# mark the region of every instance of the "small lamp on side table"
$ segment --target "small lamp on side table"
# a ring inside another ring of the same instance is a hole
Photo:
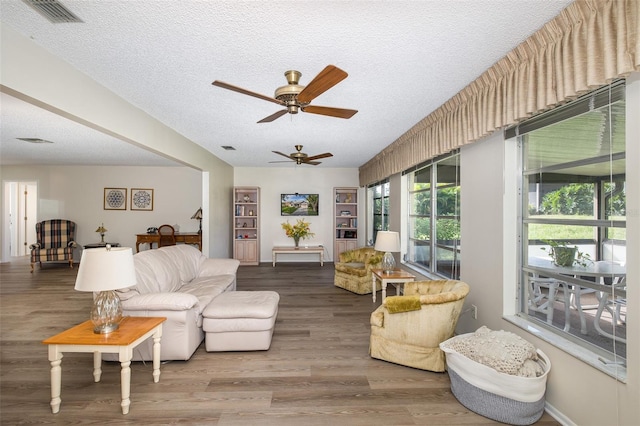
[[[101,243],[104,244],[104,236],[107,231],[106,227],[105,229],[103,222],[96,230],[95,232],[100,233],[101,239]]]
[[[394,258],[392,252],[400,252],[400,246],[399,233],[394,231],[378,231],[377,233],[375,245],[375,250],[385,252],[381,266],[385,273],[389,274],[395,269],[396,263]]]
[[[105,248],[85,249],[82,255],[74,290],[92,292],[97,292],[91,312],[91,319],[94,325],[94,333],[101,334],[106,334],[117,330],[122,317],[122,308],[120,299],[114,290],[129,287],[136,284],[136,277],[132,249],[128,247],[112,247],[108,244]]]
[[[199,220],[199,229],[198,233],[201,234],[202,232],[202,208],[200,208],[192,215],[191,219],[195,219]]]

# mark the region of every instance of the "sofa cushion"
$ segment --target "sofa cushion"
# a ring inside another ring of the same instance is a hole
[[[196,248],[187,244],[178,244],[180,245],[168,246],[160,248],[159,251],[166,255],[177,269],[180,275],[180,279],[183,285],[191,282],[198,274],[202,264],[207,258]]]
[[[134,263],[136,272],[137,284],[133,287],[141,294],[168,292],[176,292],[182,285],[179,269],[175,265],[171,258],[164,252],[157,250],[147,250],[134,255]]]
[[[235,275],[225,274],[227,275],[221,275],[197,278],[190,283],[183,286],[180,290],[180,292],[195,296],[199,300],[200,309],[203,309],[210,304],[213,299],[225,292],[233,290],[233,286],[235,283]]]
[[[122,301],[123,309],[128,310],[149,310],[153,311],[166,310],[177,311],[190,309],[198,304],[199,300],[196,296],[189,294],[177,292],[171,293],[158,293],[139,295],[126,300]]]

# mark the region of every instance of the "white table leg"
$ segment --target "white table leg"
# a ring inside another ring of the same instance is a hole
[[[95,352],[93,353],[94,361],[94,373],[93,371],[94,378],[94,382],[99,382],[101,378],[101,372],[102,374],[101,365],[101,353],[99,352]]]
[[[273,252],[272,253],[272,262],[274,268],[276,264],[277,253]]]
[[[322,251],[320,254],[320,261],[322,267],[324,263],[324,255]]]
[[[57,345],[49,345],[49,358],[51,365],[51,396],[52,398],[50,404],[54,414],[59,412],[61,403],[61,372],[62,374],[61,365],[63,355],[58,349]]]
[[[376,279],[375,275],[372,275],[372,299],[375,304],[376,301]]]
[[[386,297],[386,288],[387,284],[386,280],[382,279],[381,278],[382,296],[381,300],[384,301]]]
[[[121,363],[121,390],[122,398],[121,405],[123,414],[128,414],[130,405],[130,385],[131,371],[130,366],[131,362],[130,357],[129,359]]]
[[[154,342],[153,345],[153,379],[155,383],[159,382],[160,374],[160,365],[161,343],[160,345],[162,330],[162,326],[159,327],[153,337]]]

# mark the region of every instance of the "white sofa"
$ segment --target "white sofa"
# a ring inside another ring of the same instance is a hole
[[[188,360],[204,339],[202,312],[213,299],[224,292],[236,290],[236,274],[240,261],[233,259],[209,259],[193,246],[180,244],[141,252],[134,255],[137,282],[136,286],[116,291],[122,300],[123,315],[136,316],[155,316],[168,318],[163,325],[163,334],[161,342],[161,360]],[[134,360],[152,360],[152,338],[134,349]],[[105,359],[117,360],[117,356],[113,359],[105,355]]]

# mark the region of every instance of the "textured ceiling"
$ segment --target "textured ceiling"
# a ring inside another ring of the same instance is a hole
[[[270,151],[293,152],[297,143],[310,155],[331,151],[335,157],[324,159],[319,167],[359,167],[434,110],[566,7],[571,0],[277,1],[259,1],[69,0],[61,2],[84,22],[80,23],[52,24],[21,0],[0,0],[0,20],[140,108],[233,166],[267,167],[284,165],[268,163],[283,159]],[[1,164],[111,164],[164,165],[172,162],[52,114],[2,94]],[[303,113],[284,116],[271,123],[257,124],[259,120],[279,110],[279,105],[210,85],[216,79],[268,96],[287,82],[283,74],[291,68],[302,72],[300,84],[306,84],[328,64],[334,64],[349,73],[349,77],[314,100],[311,104],[359,110],[350,120]],[[55,141],[55,145],[17,143],[15,137],[35,137]],[[232,145],[236,151],[223,151],[222,145]]]

